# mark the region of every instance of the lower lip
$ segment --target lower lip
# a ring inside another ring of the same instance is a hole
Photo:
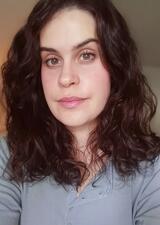
[[[62,101],[58,102],[64,107],[67,108],[71,109],[69,108],[74,108],[78,106],[84,102],[86,100],[84,99],[80,99],[80,100],[66,101]]]

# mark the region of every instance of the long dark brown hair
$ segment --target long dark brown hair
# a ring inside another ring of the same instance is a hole
[[[141,66],[136,47],[123,17],[109,0],[40,0],[33,9],[26,23],[15,36],[8,54],[8,58],[2,67],[3,81],[3,90],[5,95],[7,108],[7,141],[10,152],[10,157],[9,164],[11,168],[11,178],[18,181],[31,181],[43,178],[47,176],[53,176],[56,181],[61,184],[73,184],[80,185],[87,170],[86,163],[75,160],[75,148],[73,145],[74,138],[70,131],[52,115],[47,105],[44,95],[41,82],[41,64],[39,40],[40,33],[42,29],[55,13],[69,7],[76,7],[87,11],[94,16],[96,23],[96,31],[101,47],[103,62],[107,64],[111,79],[111,92],[110,97],[103,111],[98,118],[98,124],[95,130],[91,134],[88,140],[88,145],[92,152],[94,157],[95,163],[103,161],[104,156],[111,160],[119,175],[124,179],[137,171],[141,171],[141,161],[153,163],[159,154],[160,150],[160,138],[150,129],[150,122],[155,113],[156,107],[156,98],[150,88],[142,71]],[[97,149],[101,149],[104,154],[98,155]],[[83,169],[84,173],[80,173]]]

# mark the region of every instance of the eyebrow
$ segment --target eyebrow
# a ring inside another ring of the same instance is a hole
[[[73,47],[73,51],[74,50],[78,49],[86,45],[91,42],[94,42],[99,43],[98,39],[92,38],[90,38],[80,43]],[[58,53],[58,51],[56,49],[48,47],[40,47],[40,52],[45,51],[49,52],[53,52]]]

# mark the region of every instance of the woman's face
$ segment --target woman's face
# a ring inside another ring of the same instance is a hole
[[[100,55],[98,40],[96,34],[96,26],[93,16],[86,11],[74,8],[70,8],[59,12],[48,23],[41,32],[40,36],[41,56],[42,60],[41,73],[42,84],[47,104],[54,117],[62,123],[69,129],[82,128],[88,128],[96,126],[97,120],[97,116],[102,112],[110,94],[110,77],[108,72],[102,63]]]

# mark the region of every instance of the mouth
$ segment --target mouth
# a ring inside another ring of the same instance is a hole
[[[62,99],[58,100],[59,104],[65,108],[74,108],[78,106],[83,103],[86,99],[87,98],[82,98],[74,96],[70,97],[68,97],[60,98]]]

